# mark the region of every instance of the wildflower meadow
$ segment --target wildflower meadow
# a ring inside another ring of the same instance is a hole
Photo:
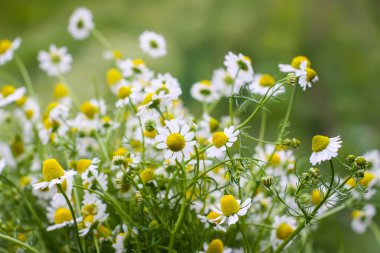
[[[139,57],[130,57],[128,53],[112,46],[114,42],[106,36],[108,30],[97,28],[97,15],[90,8],[79,6],[66,15],[65,26],[54,28],[78,44],[96,40],[97,54],[91,56],[93,62],[104,62],[108,67],[102,70],[102,80],[88,78],[86,86],[90,99],[83,99],[83,95],[75,92],[75,85],[66,74],[76,71],[73,50],[57,41],[35,52],[34,57],[40,71],[50,79],[48,100],[39,90],[30,74],[30,64],[25,63],[20,49],[28,46],[21,33],[17,38],[0,33],[0,179],[0,252],[77,252],[82,253],[121,252],[205,252],[210,253],[233,252],[255,253],[314,252],[313,238],[320,232],[319,225],[326,220],[348,212],[344,218],[348,229],[359,236],[365,233],[371,234],[375,253],[380,249],[380,230],[376,222],[376,197],[380,182],[380,151],[372,148],[362,151],[344,148],[346,137],[341,131],[308,132],[311,138],[303,140],[293,128],[293,116],[303,105],[296,100],[319,84],[321,78],[313,58],[299,53],[276,65],[277,71],[262,71],[265,67],[258,67],[253,56],[226,48],[216,69],[207,69],[208,76],[201,75],[185,92],[182,81],[166,69],[165,60],[175,42],[166,38],[165,34],[150,29],[142,30],[134,40],[140,46],[135,52]],[[273,106],[280,106],[283,110],[279,121],[269,117]],[[163,64],[158,72],[148,64],[158,60]],[[1,70],[4,66],[16,70],[11,74]]]

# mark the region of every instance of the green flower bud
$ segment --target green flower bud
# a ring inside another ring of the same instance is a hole
[[[261,178],[261,182],[264,186],[268,188],[273,185],[274,181],[274,178],[271,176],[264,176],[262,177]]]
[[[147,121],[146,121],[144,125],[146,131],[147,130],[149,132],[151,132],[155,130],[156,128],[156,124],[153,120],[149,120]]]
[[[360,156],[356,158],[355,161],[355,165],[360,168],[365,168],[369,165],[368,164],[367,160],[363,157]]]
[[[356,157],[353,155],[351,154],[346,157],[346,161],[349,163],[353,163],[355,161]]]

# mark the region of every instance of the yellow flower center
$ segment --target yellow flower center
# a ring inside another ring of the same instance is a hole
[[[67,86],[65,84],[61,83],[57,83],[54,88],[53,95],[55,99],[60,99],[68,96],[69,94],[69,90]]]
[[[202,84],[207,86],[211,86],[211,81],[209,80],[201,80],[200,83],[202,83]]]
[[[280,165],[281,164],[281,160],[280,155],[279,155],[276,153],[272,154],[274,155],[268,155],[267,157],[268,163],[272,166],[276,167]]]
[[[110,87],[121,81],[123,77],[122,73],[117,69],[115,68],[110,68],[107,72],[106,78],[108,86],[110,86]]]
[[[314,189],[311,193],[310,200],[311,201],[313,205],[317,205],[321,202],[322,198],[322,194],[321,193],[318,189]]]
[[[272,76],[268,74],[263,74],[265,75],[262,75],[259,81],[259,85],[263,87],[271,87],[275,84],[275,80]]]
[[[34,116],[34,111],[31,109],[29,109],[25,111],[25,115],[29,120],[33,118],[32,117]]]
[[[223,242],[219,239],[215,239],[211,241],[208,246],[206,253],[223,253],[224,249],[224,247]]]
[[[240,209],[239,205],[237,201],[234,197],[233,195],[224,195],[220,200],[221,210],[224,216],[230,216],[237,213]]]
[[[221,215],[213,211],[212,211],[207,215],[207,219],[210,220],[212,220],[217,218]],[[221,221],[221,219],[217,219],[219,220],[215,220],[212,222],[220,223]]]
[[[50,55],[52,63],[56,64],[60,63],[61,59],[61,56],[53,53],[50,54]]]
[[[25,187],[30,184],[31,180],[32,179],[28,176],[22,176],[20,179],[20,186]]]
[[[85,216],[90,215],[95,215],[97,212],[97,206],[94,204],[87,204],[82,207],[82,211]]]
[[[213,118],[210,118],[209,124],[210,132],[214,132],[219,128],[220,124],[220,123],[217,119]]]
[[[293,228],[289,225],[287,223],[283,223],[279,225],[276,230],[276,237],[279,239],[284,240],[288,238],[292,233],[293,232]]]
[[[6,97],[14,93],[16,89],[14,86],[10,85],[6,85],[2,87],[1,92],[2,96],[5,97]]]
[[[227,135],[223,132],[216,132],[213,134],[212,141],[213,145],[218,148],[222,147],[223,146],[227,143],[228,139]]]
[[[87,101],[83,103],[82,104],[80,107],[80,111],[84,114],[90,119],[93,119],[98,112],[99,112],[99,108],[90,102],[88,101]]]
[[[131,92],[132,92],[130,86],[123,86],[119,88],[117,95],[119,99],[124,99],[130,96]]]
[[[6,40],[1,40],[0,43],[0,54],[3,54],[8,51],[9,47],[10,49],[12,45],[12,41],[8,40],[4,39]]]
[[[120,52],[122,51],[117,50],[113,50],[112,54],[113,52],[113,57],[116,59],[122,59],[123,57],[122,53]]]
[[[116,155],[121,156],[125,156],[127,153],[128,152],[125,148],[121,147],[122,148],[118,148],[114,153],[114,156],[118,156]]]
[[[145,184],[153,180],[155,176],[154,170],[147,168],[149,169],[144,169],[144,170],[140,172],[140,176],[141,180],[143,183],[144,184]]]
[[[87,215],[84,219],[83,221],[85,225],[85,223],[90,223],[92,224],[94,221],[94,215]]]
[[[347,185],[351,187],[355,187],[356,186],[356,182],[354,178],[350,178],[346,183]]]
[[[330,142],[330,139],[328,137],[320,135],[317,135],[313,137],[312,142],[312,151],[315,152],[319,152],[323,150],[327,147]]]
[[[110,230],[106,227],[103,225],[99,225],[97,228],[98,233],[99,231],[100,236],[107,237],[109,237],[111,234]]]
[[[360,180],[360,184],[365,187],[368,187],[372,180],[374,180],[376,178],[375,174],[374,174],[370,172],[365,172],[364,175],[364,177]]]
[[[171,120],[174,119],[174,115],[173,115],[169,113],[169,114],[166,112],[163,113],[163,114],[165,118],[161,117],[160,118],[160,122],[162,126],[165,126],[165,119]]]
[[[297,68],[295,69],[299,69],[301,64],[303,61],[307,61],[307,67],[310,67],[310,63],[311,64],[308,58],[304,56],[297,56],[293,58],[291,63],[292,67]]]
[[[86,171],[88,167],[92,164],[92,161],[88,159],[81,159],[77,161],[76,166],[76,170],[77,170],[79,174],[81,174]]]
[[[185,146],[185,140],[183,136],[181,134],[177,133],[173,133],[169,135],[168,136],[166,142],[166,143],[168,147],[171,151],[176,152],[181,151]]]
[[[136,66],[140,65],[145,64],[144,60],[140,59],[134,59],[133,62],[134,65]]]
[[[73,220],[72,215],[69,209],[62,207],[61,207],[57,209],[54,214],[54,220],[55,224],[59,224],[65,222]]]
[[[308,82],[310,82],[315,78],[317,74],[316,75],[316,71],[310,68],[306,68],[306,75],[307,73],[306,78]]]
[[[15,103],[19,106],[23,106],[27,100],[27,97],[26,96],[22,96],[21,98],[15,101]]]
[[[153,98],[154,93],[150,93],[146,94],[142,102],[142,106],[143,105],[149,104],[152,100],[152,96]]]
[[[43,177],[45,181],[50,181],[54,179],[58,179],[59,178],[65,174],[65,172],[61,166],[56,159],[48,159],[43,162],[43,169],[42,167],[43,173]]]
[[[155,138],[155,137],[157,134],[156,130],[150,131],[145,130],[144,132],[144,136],[151,139]]]
[[[351,214],[352,219],[357,219],[361,217],[362,217],[363,213],[361,210],[353,210]]]

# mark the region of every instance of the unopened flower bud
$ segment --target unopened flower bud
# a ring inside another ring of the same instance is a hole
[[[320,172],[318,168],[311,168],[310,167],[309,172],[312,177],[319,177],[320,176]]]
[[[146,120],[144,127],[145,125],[145,130],[148,130],[146,131],[151,132],[155,130],[156,128],[156,123],[152,120],[148,120],[147,122]]]
[[[157,220],[152,220],[149,225],[149,228],[157,228],[159,224]]]
[[[368,164],[367,160],[363,157],[360,156],[356,158],[355,161],[355,165],[360,168],[366,168]]]
[[[274,182],[274,178],[271,176],[265,176],[261,177],[261,182],[265,187],[269,188]]]
[[[127,192],[131,187],[131,184],[129,183],[127,178],[125,174],[121,172],[117,174],[115,182],[116,182],[117,188],[123,192]]]
[[[362,179],[364,177],[365,173],[365,171],[363,170],[359,170],[355,172],[355,178],[360,179]]]
[[[346,157],[346,161],[349,163],[353,163],[355,161],[356,157],[353,155],[351,154]]]
[[[283,142],[283,146],[284,145],[288,146],[291,145],[291,140],[287,138],[287,140],[286,138]]]
[[[291,142],[291,144],[294,148],[298,148],[300,146],[301,142],[301,141],[295,138],[293,138]]]
[[[136,191],[134,197],[134,198],[138,205],[141,205],[143,201],[143,197],[140,191]]]
[[[308,173],[302,173],[302,178],[304,181],[308,181],[310,178],[310,174]]]
[[[297,78],[295,74],[293,73],[289,73],[287,76],[287,82],[293,86],[296,84]]]

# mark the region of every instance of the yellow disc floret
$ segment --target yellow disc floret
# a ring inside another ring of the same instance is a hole
[[[57,83],[54,88],[53,95],[55,99],[60,99],[68,96],[69,94],[69,90],[67,86],[65,84],[61,83]]]
[[[330,139],[328,137],[320,135],[317,135],[313,137],[312,142],[312,151],[315,152],[319,152],[323,150],[327,147],[330,142]]]
[[[73,219],[70,210],[67,208],[61,207],[57,209],[54,214],[54,220],[55,224],[59,224],[64,222],[71,221]]]
[[[224,195],[220,200],[221,212],[222,210],[223,215],[228,216],[230,216],[236,214],[240,209],[239,205],[237,201],[234,197],[233,195]]]
[[[3,54],[8,51],[9,47],[10,49],[12,45],[12,41],[5,39],[6,40],[1,40],[0,43],[0,54]]]
[[[213,145],[218,148],[220,148],[226,144],[228,140],[228,136],[223,132],[216,132],[213,134],[212,141]]]
[[[117,95],[119,99],[124,99],[128,97],[129,97],[132,92],[130,86],[123,86],[119,88]]]
[[[143,184],[145,184],[153,180],[155,176],[154,170],[147,168],[149,169],[145,169],[140,172],[140,177]]]
[[[220,122],[216,119],[211,117],[209,123],[210,132],[214,132],[219,128],[220,124]]]
[[[83,103],[82,104],[80,107],[80,111],[84,114],[90,119],[93,119],[98,112],[99,112],[99,108],[92,103],[88,101],[87,101]]]
[[[363,213],[361,210],[353,210],[351,214],[352,219],[357,219],[362,217]]]
[[[322,195],[320,191],[318,189],[314,189],[311,193],[310,200],[311,201],[313,205],[318,205],[322,200]]]
[[[364,177],[360,180],[360,184],[365,187],[368,187],[371,182],[376,178],[375,174],[372,173],[367,171],[364,173]]]
[[[207,219],[211,221],[212,220],[213,220],[212,222],[220,223],[221,221],[221,219],[219,219],[216,218],[220,217],[220,214],[217,213],[213,211],[212,211],[207,215]],[[217,220],[216,220],[214,219],[218,219]]]
[[[260,79],[259,81],[259,85],[263,87],[271,87],[275,84],[275,80],[271,75],[267,74],[263,74]]]
[[[5,97],[6,97],[14,93],[16,89],[14,86],[10,85],[6,85],[2,87],[1,92],[2,96]]]
[[[276,237],[279,239],[284,240],[288,238],[292,233],[293,232],[293,228],[289,225],[287,223],[283,223],[279,225],[276,230]]]
[[[88,167],[92,164],[92,161],[88,159],[81,159],[77,161],[76,166],[76,170],[77,170],[79,174],[81,174],[86,171]]]
[[[293,58],[291,63],[292,67],[297,68],[295,69],[299,69],[302,62],[305,61],[307,62],[307,67],[310,67],[310,63],[311,64],[308,58],[304,56],[297,56]]]
[[[306,78],[308,82],[311,82],[317,75],[316,71],[310,68],[306,68]]]
[[[61,166],[56,159],[48,159],[43,162],[43,169],[42,167],[43,173],[43,177],[45,181],[50,181],[54,179],[58,179],[59,178],[65,174],[65,172]]]
[[[123,76],[121,72],[118,69],[114,68],[110,68],[107,73],[106,77],[107,81],[107,83],[110,87],[116,84],[122,80]]]
[[[278,167],[281,163],[281,159],[280,155],[279,155],[276,153],[272,154],[274,155],[268,155],[267,158],[268,162],[271,166]]]
[[[206,253],[223,253],[224,249],[224,247],[223,242],[219,239],[215,239],[211,241],[208,246]]]
[[[166,143],[168,147],[171,151],[176,152],[181,151],[185,146],[185,140],[183,136],[181,134],[177,133],[171,133],[173,134],[169,134],[167,138]]]

